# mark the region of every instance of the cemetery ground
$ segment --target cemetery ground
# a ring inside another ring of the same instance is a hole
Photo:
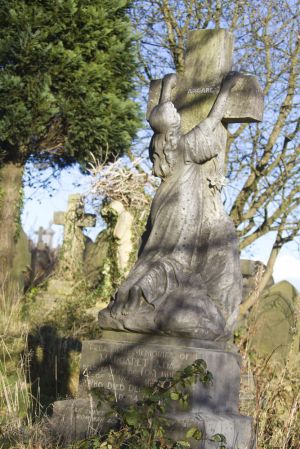
[[[83,277],[70,294],[50,308],[42,302],[48,283],[31,289],[24,295],[15,290],[10,296],[0,295],[2,313],[0,324],[1,367],[0,374],[1,393],[0,400],[0,448],[36,449],[40,448],[51,449],[63,447],[49,429],[47,416],[51,415],[52,404],[55,400],[77,396],[81,342],[86,339],[94,339],[99,337],[98,324],[92,307],[108,300],[100,291],[87,288]],[[279,363],[272,353],[259,358],[251,348],[251,339],[256,332],[255,325],[250,322],[249,326],[245,326],[236,331],[236,342],[243,357],[242,396],[240,407],[241,413],[253,416],[255,420],[258,449],[298,449],[300,431],[299,408],[300,399],[299,386],[299,357],[295,356],[299,343],[299,333],[294,332],[292,344],[284,363]],[[100,447],[99,441],[92,446],[90,442],[70,445],[69,448]],[[120,447],[116,444],[113,449]]]

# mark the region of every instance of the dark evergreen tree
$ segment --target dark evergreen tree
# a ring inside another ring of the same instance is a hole
[[[117,156],[123,153],[130,144],[137,127],[137,105],[132,101],[133,89],[132,76],[135,70],[135,62],[132,31],[126,14],[127,0],[0,0],[0,146],[6,160],[24,161],[29,155],[54,154],[67,162],[73,158],[82,163],[88,160],[91,152],[98,158]]]
[[[139,124],[138,107],[134,100],[133,78],[136,67],[133,35],[127,15],[128,0],[0,0],[0,148],[3,205],[0,209],[0,220],[6,222],[8,229],[4,236],[0,228],[0,272],[7,266],[8,248],[12,243],[5,242],[12,235],[14,226],[8,225],[10,220],[16,221],[18,210],[7,212],[7,206],[10,199],[12,184],[18,189],[23,172],[22,168],[28,157],[38,160],[42,158],[50,163],[57,163],[63,166],[78,161],[83,167],[93,155],[102,162],[126,153]]]

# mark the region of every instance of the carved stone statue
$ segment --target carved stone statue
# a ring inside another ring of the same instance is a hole
[[[159,104],[154,107],[149,118],[150,125],[154,132],[150,145],[150,153],[154,174],[161,177],[162,181],[153,201],[146,231],[143,237],[138,259],[130,274],[120,287],[113,301],[99,316],[100,326],[105,329],[115,329],[175,335],[182,335],[205,340],[227,340],[231,334],[242,296],[242,285],[237,240],[233,224],[223,207],[220,193],[224,182],[224,166],[226,134],[222,123],[230,90],[243,75],[232,71],[223,80],[218,96],[207,118],[185,134],[180,131],[181,118],[171,100],[172,89],[176,86],[176,74],[166,75],[163,80]]]

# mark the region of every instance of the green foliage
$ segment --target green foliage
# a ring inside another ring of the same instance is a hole
[[[19,194],[17,208],[18,213],[16,214],[15,218],[15,222],[16,228],[14,238],[15,243],[17,243],[17,242],[20,237],[20,236],[22,229],[22,225],[21,218],[24,202],[24,192],[23,185],[19,190]]]
[[[64,164],[76,160],[85,165],[92,152],[97,159],[104,160],[126,153],[139,124],[137,104],[132,100],[134,92],[132,79],[136,68],[132,31],[126,14],[129,2],[125,0],[35,0],[30,2],[23,0],[0,0],[0,152],[4,152],[6,160],[25,160],[31,155],[42,157],[56,156],[56,160]]]
[[[91,293],[78,289],[73,292],[72,296],[68,297],[63,301],[58,302],[49,315],[47,321],[54,326],[64,335],[78,338],[88,338],[92,339],[100,336],[100,331],[99,326],[94,316],[87,312],[87,309],[91,308],[96,302],[97,298],[97,291]]]
[[[176,372],[174,376],[168,378],[164,377],[157,380],[152,386],[144,388],[142,393],[143,397],[137,402],[126,407],[120,405],[114,401],[114,394],[109,390],[102,388],[95,388],[94,391],[99,401],[98,408],[103,407],[108,404],[111,409],[107,416],[113,416],[118,424],[118,430],[111,430],[108,435],[103,438],[94,437],[71,446],[74,449],[94,449],[98,448],[109,449],[160,449],[182,449],[191,447],[189,440],[193,439],[198,441],[204,438],[202,431],[196,427],[189,428],[185,436],[186,440],[175,441],[168,434],[168,428],[172,424],[172,419],[165,416],[170,409],[171,402],[176,401],[184,407],[188,405],[189,390],[192,385],[200,381],[205,386],[212,382],[212,375],[207,369],[205,360],[199,359],[189,366]],[[219,443],[226,441],[223,435],[215,434],[210,440]]]
[[[116,239],[114,236],[114,231],[116,224],[118,216],[116,211],[112,208],[110,206],[108,202],[105,201],[101,210],[101,214],[107,224],[107,228],[105,231],[106,242],[108,243],[107,255],[103,262],[101,285],[99,287],[99,292],[101,297],[108,302],[119,284],[120,284],[122,278],[118,268],[117,259],[117,245]]]

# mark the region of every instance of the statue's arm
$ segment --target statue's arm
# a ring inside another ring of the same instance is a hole
[[[227,99],[232,88],[236,83],[240,76],[237,72],[230,72],[223,80],[218,96],[207,118],[189,132],[184,137],[185,159],[186,162],[190,162],[203,163],[215,157],[219,154],[220,148],[219,143],[214,132],[217,126],[223,118],[225,113]]]
[[[160,98],[159,103],[162,103],[167,101],[171,101],[171,95],[172,91],[176,86],[177,81],[177,77],[176,74],[172,73],[170,74],[165,75],[162,81],[162,86]]]
[[[228,98],[229,94],[231,90],[237,82],[241,75],[237,72],[229,72],[223,80],[222,82],[220,91],[212,108],[208,115],[210,119],[213,130],[215,129],[219,122],[223,119],[226,109],[226,105]]]

